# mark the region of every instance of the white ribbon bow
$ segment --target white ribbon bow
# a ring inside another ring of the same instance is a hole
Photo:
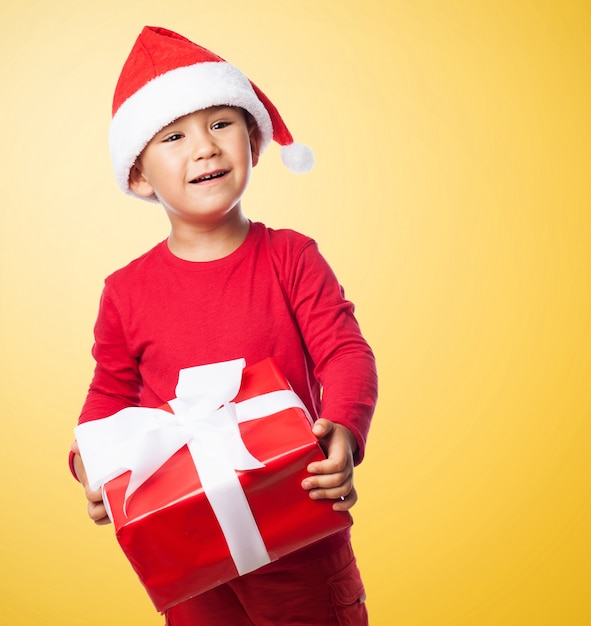
[[[231,402],[239,392],[245,359],[230,361],[180,370],[175,399],[168,402],[173,413],[156,408],[132,407],[124,409],[110,417],[81,424],[74,430],[91,488],[96,489],[125,472],[132,471],[124,502],[178,450],[187,445],[198,473],[204,491],[216,515],[239,574],[245,574],[271,561],[235,470],[249,470],[265,467],[247,449],[241,437],[238,423],[267,416],[288,408],[300,407],[312,421],[305,406],[292,390],[275,391],[237,403]]]

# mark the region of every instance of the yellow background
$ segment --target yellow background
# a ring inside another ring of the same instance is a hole
[[[110,527],[97,529],[86,518],[82,492],[67,472],[66,455],[92,370],[91,333],[103,277],[168,234],[162,209],[122,196],[113,182],[106,142],[112,93],[120,68],[143,24],[165,25],[208,47],[243,69],[275,101],[298,140],[312,144],[318,164],[308,176],[286,173],[272,145],[257,168],[243,206],[251,218],[313,234],[355,303],[366,335],[376,351],[381,375],[381,397],[364,464],[358,469],[355,544],[366,585],[373,626],[591,625],[589,524],[591,181],[591,5],[587,2],[497,0],[303,1],[154,1],[2,0],[0,7],[0,235],[2,447],[0,455],[0,623],[22,626],[158,625],[162,623],[117,546]]]

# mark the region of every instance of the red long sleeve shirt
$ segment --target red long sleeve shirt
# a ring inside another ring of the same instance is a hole
[[[360,332],[352,303],[345,299],[342,288],[312,239],[290,230],[274,230],[253,222],[242,246],[227,257],[209,262],[189,262],[173,256],[165,241],[106,279],[95,329],[94,355],[96,368],[79,422],[106,417],[128,406],[158,407],[174,397],[179,369],[243,357],[249,365],[272,356],[314,418],[325,417],[350,429],[358,443],[356,463],[363,458],[366,440],[377,397],[377,377],[373,353]]]

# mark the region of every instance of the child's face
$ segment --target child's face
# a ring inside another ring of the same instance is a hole
[[[140,155],[130,175],[130,186],[138,195],[149,197],[154,194],[166,209],[173,226],[180,221],[203,221],[209,224],[213,220],[222,218],[238,205],[248,183],[252,167],[258,160],[259,134],[256,125],[248,125],[243,110],[232,107],[211,107],[180,118],[157,133]]]

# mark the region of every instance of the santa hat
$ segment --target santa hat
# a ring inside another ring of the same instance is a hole
[[[125,192],[134,195],[129,186],[130,171],[141,152],[158,131],[180,117],[211,106],[225,105],[243,108],[253,116],[261,133],[261,153],[273,139],[281,146],[281,158],[290,171],[301,173],[309,171],[314,163],[313,154],[307,146],[296,143],[276,108],[263,92],[238,69],[210,51],[169,30],[146,26],[139,35],[123,68],[115,90],[109,137],[111,157],[118,185]]]

